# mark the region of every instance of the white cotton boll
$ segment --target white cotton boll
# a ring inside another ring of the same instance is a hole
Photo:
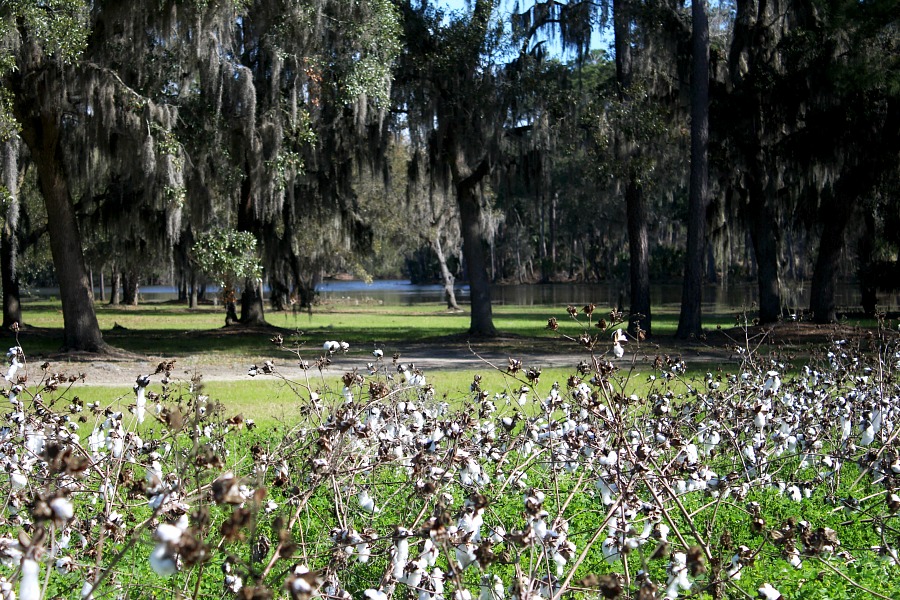
[[[619,359],[623,358],[625,353],[624,347],[618,342],[614,342],[612,349],[614,356]]]
[[[606,454],[601,456],[599,460],[600,464],[604,466],[612,466],[616,464],[618,460],[618,454],[615,450],[611,450]]]
[[[371,600],[388,600],[388,595],[384,592],[377,589],[370,588],[365,590],[363,594],[366,599]]]
[[[481,529],[483,522],[483,509],[479,509],[470,513],[468,512],[463,514],[458,521],[457,526],[459,530],[465,533],[472,542],[477,543],[481,541]]]
[[[453,595],[453,600],[472,600],[471,591],[464,589],[462,590],[456,590]]]
[[[17,469],[10,474],[10,478],[11,484],[13,490],[18,490],[23,488],[27,485],[28,481],[27,477]]]
[[[363,489],[358,495],[358,501],[362,510],[370,514],[380,512],[380,508],[376,506],[374,499],[369,494],[367,490]]]
[[[136,417],[138,423],[143,423],[145,419],[146,407],[145,386],[135,385],[136,397]]]
[[[685,446],[684,451],[686,463],[691,465],[698,463],[698,447],[692,443]]]
[[[124,450],[124,439],[117,435],[115,437],[111,436],[107,438],[107,448],[111,454],[115,458],[121,458]]]
[[[767,374],[767,378],[764,384],[763,390],[765,394],[765,392],[769,392],[774,395],[777,394],[780,388],[781,382],[778,371],[769,371]]]
[[[182,529],[175,525],[163,523],[156,528],[155,535],[159,542],[176,544],[180,541],[183,532]]]
[[[242,589],[243,585],[242,579],[240,576],[232,574],[227,574],[224,578],[224,585],[227,590],[231,592],[236,594]]]
[[[756,413],[753,421],[755,426],[759,429],[763,429],[766,424],[766,413],[761,410]]]
[[[500,525],[496,525],[491,528],[490,533],[490,538],[491,542],[495,544],[499,544],[503,542],[507,533],[504,527]]]
[[[546,521],[541,517],[533,519],[531,524],[535,536],[538,540],[542,541],[546,538],[548,531],[548,527]],[[542,513],[546,513],[546,511],[542,511]]]
[[[371,550],[370,546],[368,542],[363,541],[356,544],[355,548],[356,552],[356,557],[358,562],[363,564],[368,563],[371,557]]]
[[[73,517],[74,513],[74,508],[71,502],[65,498],[57,497],[52,500],[49,504],[55,519],[62,521],[67,521]]]
[[[798,569],[802,566],[802,562],[799,551],[795,548],[793,548],[787,553],[788,557],[788,561],[793,567]]]
[[[850,437],[852,430],[852,424],[851,420],[847,417],[841,417],[841,440],[844,441]]]
[[[392,549],[392,557],[393,575],[395,579],[399,580],[403,575],[407,563],[409,559],[409,551],[408,532],[404,531],[400,531]]]
[[[55,561],[55,569],[59,574],[64,576],[68,574],[72,571],[74,567],[74,563],[73,559],[69,556],[61,557]]]
[[[340,348],[339,342],[335,341],[326,341],[323,345],[323,349],[326,353],[331,354],[338,351]]]
[[[859,444],[862,446],[868,446],[874,441],[875,433],[874,427],[869,422],[863,431]]]
[[[664,542],[668,541],[667,537],[670,531],[670,527],[662,522],[657,525],[658,536],[660,540]]]
[[[165,577],[171,576],[177,572],[177,564],[174,557],[165,543],[159,543],[151,553],[149,559],[152,569],[159,575]]]
[[[756,464],[757,459],[756,456],[755,451],[752,445],[746,445],[743,450],[742,453],[746,460],[751,464]]]
[[[477,560],[476,553],[475,554],[477,547],[471,543],[465,543],[467,544],[458,545],[455,550],[456,558],[461,570],[465,570],[467,568]]]
[[[420,561],[424,562],[427,567],[432,567],[435,565],[438,555],[438,549],[430,538],[425,540],[423,546],[423,550],[420,556]]]
[[[87,580],[82,584],[81,595],[82,600],[91,600],[94,598],[93,594],[93,590],[94,586],[93,582]]]
[[[34,560],[30,558],[24,558],[21,563],[21,567],[19,587],[19,596],[20,600],[40,600],[41,596],[39,577],[39,564]]]
[[[352,392],[350,388],[346,386],[344,386],[342,390],[342,395],[344,398],[345,402],[349,404],[353,402],[353,396]]]
[[[480,585],[479,600],[502,600],[505,596],[505,591],[503,583],[499,576],[492,574],[486,574],[482,576]]]
[[[708,432],[705,438],[703,444],[704,448],[704,452],[707,456],[720,442],[721,438],[720,434],[717,430],[713,430]]]
[[[56,548],[64,550],[68,548],[70,543],[71,537],[71,528],[66,528],[61,531],[59,538],[56,543]]]
[[[670,574],[667,586],[666,597],[672,599],[677,598],[681,590],[689,590],[692,585],[688,577],[685,553],[677,552],[673,554],[672,562],[669,567]]]
[[[762,600],[781,600],[783,597],[780,592],[769,583],[766,583],[758,589],[759,598]]]
[[[601,548],[602,553],[606,561],[611,564],[618,560],[619,556],[616,539],[610,536],[605,539],[602,543]]]

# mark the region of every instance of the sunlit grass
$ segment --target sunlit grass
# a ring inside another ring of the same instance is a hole
[[[307,378],[293,379],[265,376],[227,381],[201,381],[199,392],[224,405],[229,415],[240,414],[264,426],[283,424],[293,425],[302,420],[304,412],[309,406],[310,390],[325,398],[339,398],[343,385],[340,372],[321,373],[311,368]],[[487,391],[499,408],[531,414],[535,409],[533,398],[546,398],[555,384],[565,391],[570,376],[578,376],[574,367],[543,369],[537,383],[528,381],[522,372],[514,374],[489,368],[479,369],[425,371],[427,384],[436,390],[432,400],[448,403],[453,410],[475,405],[472,382],[479,375],[480,389]],[[706,372],[690,371],[682,379],[668,383],[661,379],[650,380],[658,374],[646,366],[632,372],[621,370],[612,379],[614,394],[625,396],[633,394],[644,397],[652,390],[658,391],[667,385],[678,394],[686,390],[685,384],[703,377]],[[86,405],[96,402],[101,406],[124,411],[134,402],[134,392],[126,385],[106,386],[87,383],[73,385],[70,395],[78,396]],[[191,382],[176,379],[172,389],[187,396]],[[528,388],[529,401],[526,407],[518,406],[517,399],[524,385]],[[161,386],[156,379],[147,389],[151,392],[161,392]],[[368,390],[354,388],[355,396],[366,399]],[[402,382],[402,376],[390,370],[384,374]],[[123,384],[132,377],[123,375]]]
[[[224,328],[224,309],[208,306],[192,309],[169,303],[152,303],[134,307],[114,307],[104,304],[97,304],[97,316],[105,340],[112,345],[137,354],[173,357],[191,355],[258,357],[270,351],[269,339],[276,331],[264,329]],[[470,315],[466,312],[448,312],[441,303],[405,306],[372,304],[325,304],[318,306],[311,312],[269,312],[266,317],[270,325],[281,329],[286,338],[295,333],[307,348],[317,347],[326,339],[339,339],[351,342],[351,352],[369,352],[373,347],[415,343],[466,344]],[[494,322],[501,335],[500,341],[477,341],[496,350],[530,349],[548,353],[573,351],[577,346],[562,340],[559,334],[576,337],[586,330],[593,334],[597,332],[581,313],[577,322],[569,317],[564,306],[521,306],[499,305],[494,307]],[[20,339],[32,356],[55,352],[62,344],[62,311],[58,301],[41,300],[25,302],[23,313],[26,324],[39,330],[23,329]],[[662,336],[671,335],[677,327],[677,314],[661,312],[654,317],[654,332]],[[708,328],[734,325],[734,315],[709,315],[706,320]],[[559,332],[547,331],[547,320],[552,317],[558,318]],[[595,321],[608,313],[598,308],[595,314]],[[5,331],[3,343],[12,343],[13,337]]]

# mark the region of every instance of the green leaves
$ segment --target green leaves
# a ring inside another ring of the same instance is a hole
[[[214,279],[221,287],[228,287],[240,279],[261,277],[262,267],[256,252],[257,241],[251,233],[227,229],[222,230],[213,230],[200,235],[193,246],[192,255],[193,261],[199,269]]]

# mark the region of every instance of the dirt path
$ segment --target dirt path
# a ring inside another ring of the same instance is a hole
[[[760,354],[778,350],[802,356],[837,339],[864,340],[871,332],[841,325],[819,326],[809,324],[785,323],[776,326],[711,332],[705,339],[686,342],[663,336],[654,337],[653,343],[629,343],[624,358],[613,359],[609,347],[598,350],[621,367],[649,365],[658,356],[680,357],[689,365],[733,365],[741,360],[734,347],[742,346]],[[492,365],[505,370],[510,357],[520,360],[525,367],[574,367],[590,356],[573,342],[539,340],[512,337],[471,343],[460,336],[423,343],[400,344],[384,348],[384,360],[390,362],[394,353],[399,353],[399,363],[413,363],[425,372],[439,370],[490,369]],[[175,357],[160,356],[116,358],[64,354],[47,357],[50,371],[74,375],[84,374],[87,385],[131,386],[138,375],[153,373],[160,362],[174,358],[176,363],[173,375],[185,380],[198,373],[207,381],[236,381],[249,379],[248,368],[271,359],[282,374],[293,379],[302,375],[296,356],[273,349],[270,355],[253,358],[202,355]],[[355,368],[365,372],[367,363],[375,359],[369,354],[353,352],[334,356],[326,371],[337,376]],[[311,364],[321,355],[321,351],[309,348],[301,356]],[[35,379],[43,359],[29,365],[31,379]]]
[[[394,349],[399,355],[399,363],[406,364],[411,363],[426,372],[430,371],[491,369],[492,365],[505,370],[511,357],[522,362],[522,366],[543,368],[568,367],[574,369],[579,362],[589,358],[588,353],[575,351],[549,352],[525,351],[501,352],[458,346],[447,347],[428,344],[417,344],[397,349],[386,348],[384,360],[390,365]],[[89,355],[74,356],[56,355],[47,360],[51,372],[79,376],[83,374],[87,385],[120,386],[131,386],[138,375],[154,373],[160,363],[172,357],[149,357],[141,359],[101,358]],[[303,375],[297,358],[285,353],[256,358],[195,356],[177,358],[173,375],[181,379],[188,379],[200,373],[205,381],[236,381],[249,379],[248,370],[252,364],[262,365],[264,360],[271,360],[282,374],[290,378],[298,378]],[[640,365],[647,364],[657,355],[680,355],[689,363],[727,364],[736,362],[734,354],[722,349],[694,349],[681,353],[676,353],[658,346],[645,344],[640,348],[634,348],[621,359],[613,359],[611,353],[608,357],[622,367],[630,366],[633,361]],[[356,368],[365,372],[367,363],[375,361],[372,355],[336,354],[325,372],[338,375]],[[302,358],[313,363],[318,356],[313,353],[304,353]],[[40,369],[39,365],[30,364],[30,370]]]

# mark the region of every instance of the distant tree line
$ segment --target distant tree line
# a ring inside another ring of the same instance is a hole
[[[62,296],[67,348],[105,350],[94,312],[92,291],[99,282],[113,286],[113,302],[136,302],[141,281],[176,283],[186,302],[196,303],[205,282],[224,281],[196,241],[238,231],[245,247],[225,246],[238,257],[252,247],[262,267],[233,272],[242,312],[229,315],[229,323],[264,324],[262,280],[269,284],[272,308],[311,304],[320,278],[341,271],[364,277],[409,275],[442,280],[451,308],[459,280],[471,286],[471,334],[494,335],[490,288],[500,282],[618,281],[627,292],[631,331],[652,334],[650,281],[684,281],[680,337],[701,333],[701,283],[756,278],[761,323],[782,318],[788,282],[811,279],[811,316],[820,323],[836,319],[835,284],[843,277],[860,282],[865,313],[876,314],[878,289],[900,283],[900,179],[900,41],[898,0],[696,1],[689,6],[676,0],[538,1],[517,3],[514,14],[492,0],[473,0],[463,12],[448,12],[437,3],[413,0],[169,1],[155,3],[9,0],[0,7],[0,113],[4,327],[22,321],[19,280],[52,271]],[[602,30],[611,38],[610,52],[590,50]]]

